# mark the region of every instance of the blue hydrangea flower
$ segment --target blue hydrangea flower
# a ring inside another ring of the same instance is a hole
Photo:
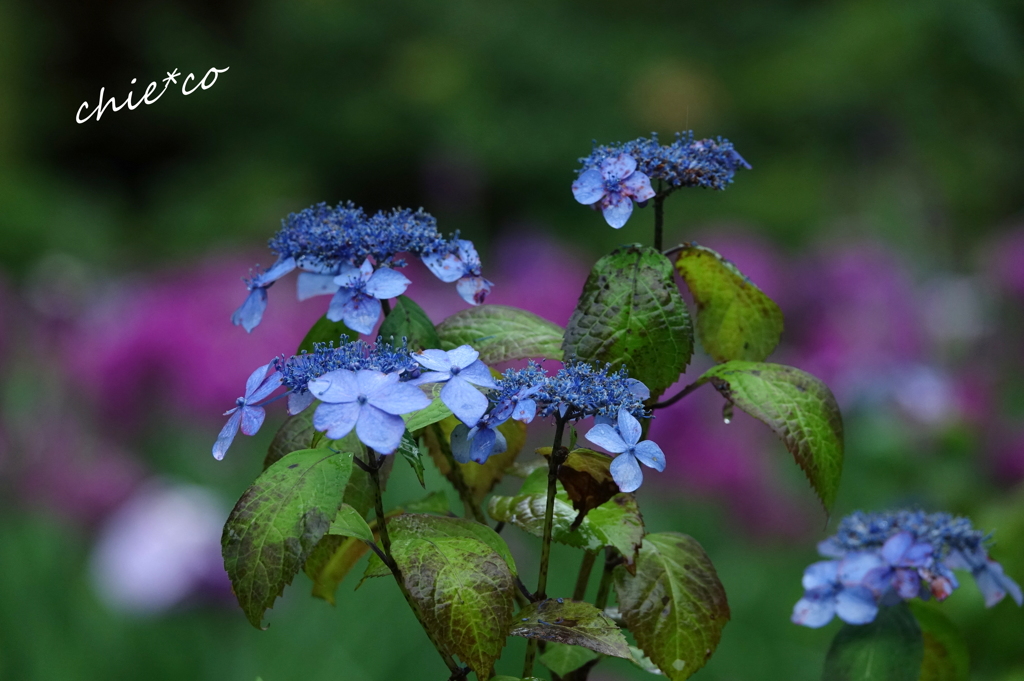
[[[237,326],[241,325],[248,333],[261,322],[267,303],[267,294],[266,289],[276,281],[297,267],[294,258],[279,258],[270,269],[251,278],[246,283],[250,292],[245,301],[232,315],[232,323]]]
[[[953,569],[964,569],[970,571],[985,600],[986,607],[992,607],[1008,595],[1016,602],[1018,606],[1024,605],[1024,595],[1019,585],[1012,579],[1005,574],[1003,568],[998,562],[991,560],[983,550],[976,550],[972,553],[954,549],[946,559],[946,565]]]
[[[891,586],[902,599],[908,600],[921,594],[922,582],[918,569],[929,567],[932,563],[933,546],[929,543],[916,541],[910,532],[901,531],[889,538],[881,547],[880,554],[887,565],[872,576],[883,593]]]
[[[482,277],[480,258],[472,242],[462,239],[455,239],[450,248],[429,253],[423,255],[422,260],[431,272],[445,283],[457,282],[456,287],[459,294],[468,304],[477,305],[482,304],[494,284]]]
[[[642,430],[640,422],[625,409],[619,409],[617,427],[606,424],[595,425],[585,436],[587,440],[617,455],[611,463],[610,471],[621,492],[633,492],[641,486],[643,477],[639,462],[660,472],[664,470],[666,462],[664,453],[657,444],[649,440],[640,441]]]
[[[579,203],[600,208],[607,223],[615,229],[621,228],[627,221],[633,211],[633,201],[643,202],[656,196],[648,176],[637,170],[637,160],[626,152],[621,154],[604,158],[597,167],[585,170],[572,185],[573,195]]]
[[[332,321],[342,321],[352,330],[366,334],[370,332],[381,315],[382,307],[380,300],[394,298],[404,293],[411,281],[403,275],[392,269],[385,267],[375,270],[369,260],[365,260],[359,268],[351,267],[343,267],[341,272],[332,281],[339,287],[328,308],[327,318]]]
[[[341,439],[350,433],[354,428],[360,441],[368,447],[381,454],[392,454],[399,446],[405,427],[401,415],[422,409],[430,404],[430,400],[420,389],[409,383],[400,382],[399,374],[365,370],[352,371],[341,369],[326,374],[309,382],[308,391],[323,403],[314,411],[313,424],[316,429],[325,432],[329,439]]]
[[[618,418],[619,411],[624,409],[637,418],[649,417],[641,395],[650,393],[641,382],[629,377],[624,366],[614,373],[609,365],[599,367],[577,359],[568,359],[562,369],[544,381],[535,396],[539,414],[546,417],[556,413],[561,417],[571,420],[577,420],[589,416]]]
[[[838,615],[841,620],[851,624],[864,624],[873,621],[878,611],[879,595],[864,583],[866,575],[885,566],[884,560],[873,553],[864,552],[851,554],[842,560],[824,561],[812,564],[805,570],[802,581],[805,593],[795,606],[791,619],[794,623],[813,628],[822,627]]]
[[[476,426],[471,428],[464,424],[458,424],[454,429],[451,435],[451,449],[454,459],[461,463],[473,461],[482,465],[490,456],[505,452],[507,448],[507,440],[497,428],[508,419],[496,418],[493,413],[478,422]]]
[[[489,404],[487,397],[474,386],[485,388],[497,388],[487,366],[478,359],[480,353],[467,344],[449,351],[430,349],[412,354],[413,359],[428,370],[415,380],[416,384],[433,383],[446,383],[440,393],[441,400],[452,412],[455,416],[465,424],[477,424],[486,412]]]
[[[267,376],[273,364],[267,364],[256,369],[247,379],[244,396],[236,399],[236,407],[224,413],[230,417],[220,432],[212,450],[215,459],[222,460],[240,428],[244,434],[251,436],[257,433],[265,418],[265,410],[257,404],[266,398],[275,390],[282,385],[282,375],[277,372]]]

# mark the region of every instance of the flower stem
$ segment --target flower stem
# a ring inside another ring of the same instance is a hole
[[[381,299],[381,303],[383,311],[385,318],[391,313],[392,308],[389,299]]]
[[[654,199],[654,217],[655,221],[654,246],[656,250],[661,251],[663,242],[664,205],[664,201],[668,194],[659,190]]]
[[[603,610],[607,607],[607,603],[610,593],[614,569],[617,566],[621,563],[621,556],[617,550],[608,547],[606,554],[604,569],[599,587],[597,596],[594,604],[598,609]]]
[[[586,551],[583,557],[577,579],[572,598],[575,600],[584,600],[591,572],[597,557],[597,551]]]
[[[391,551],[391,542],[384,513],[379,475],[379,471],[385,459],[383,455],[378,456],[374,451],[368,449],[367,454],[371,462],[366,466],[373,484],[377,525],[383,550],[383,560],[392,573],[403,596],[427,635],[451,673],[449,681],[465,680],[467,676],[467,671],[458,665],[452,656],[446,652],[440,643],[434,636],[425,621],[422,612],[413,599],[406,585],[400,569],[395,561]]]
[[[665,408],[674,404],[694,391],[706,383],[708,379],[702,378],[688,385],[675,395],[663,401],[650,405],[650,410]]]
[[[439,447],[449,466],[448,478],[458,493],[463,504],[466,515],[471,515],[478,522],[487,525],[487,521],[480,506],[477,502],[472,491],[468,486],[463,478],[461,465],[454,458],[448,440],[439,424],[433,424],[431,428]]]

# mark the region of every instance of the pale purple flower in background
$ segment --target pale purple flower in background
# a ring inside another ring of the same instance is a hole
[[[271,364],[267,364],[256,369],[247,379],[244,397],[237,398],[235,407],[223,414],[231,416],[222,429],[213,447],[212,453],[215,459],[222,460],[240,428],[244,434],[251,436],[256,434],[264,421],[266,414],[264,409],[256,403],[265,399],[281,385],[281,375],[276,372],[267,377]]]
[[[339,288],[331,300],[326,317],[332,321],[342,321],[351,329],[363,334],[369,334],[380,317],[382,310],[381,299],[393,298],[403,294],[411,282],[404,275],[388,267],[381,267],[375,271],[369,260],[365,260],[359,268],[351,266],[344,267],[340,273],[334,277],[333,281]]]
[[[137,614],[156,614],[179,604],[214,583],[225,593],[230,593],[230,586],[223,568],[220,541],[227,507],[210,491],[200,486],[151,482],[141,488],[109,517],[103,525],[91,557],[91,579],[100,597],[112,609]]]
[[[628,154],[624,153],[603,160],[598,168],[592,168],[582,173],[572,185],[572,191],[575,198],[579,203],[600,208],[607,223],[615,229],[621,228],[628,221],[633,209],[633,201],[643,202],[654,197],[655,193],[647,175],[637,170],[637,160]]]
[[[477,424],[488,408],[488,399],[475,386],[494,389],[496,385],[487,366],[478,359],[480,353],[468,345],[464,345],[449,351],[429,349],[412,354],[413,359],[428,371],[415,380],[417,384],[436,383],[445,383],[440,393],[441,400],[459,420],[468,426]]]
[[[597,424],[586,433],[584,438],[616,455],[609,468],[613,478],[622,492],[633,492],[641,486],[643,477],[639,462],[660,472],[665,469],[666,462],[664,453],[656,443],[650,440],[640,441],[642,430],[640,422],[627,411],[623,409],[618,412],[617,427],[602,423]]]
[[[375,371],[363,370],[355,371],[335,370],[309,382],[309,392],[323,403],[314,411],[313,424],[316,429],[325,432],[329,439],[341,439],[355,429],[360,441],[380,454],[390,454],[398,448],[405,428],[401,415],[425,408],[431,401],[421,390],[412,384],[399,382],[399,373],[387,374]]]
[[[864,624],[873,621],[878,611],[879,595],[863,582],[875,570],[886,568],[884,560],[873,552],[853,553],[839,561],[823,561],[812,564],[805,570],[802,580],[805,594],[795,605],[791,619],[794,623],[813,628],[819,628],[827,624],[835,616],[850,624]]]
[[[247,286],[250,292],[243,304],[234,312],[231,318],[232,324],[241,326],[249,333],[260,323],[267,306],[267,288],[283,276],[295,269],[297,263],[293,257],[280,259],[266,271],[258,274],[247,282]]]
[[[422,261],[437,278],[446,283],[456,282],[457,291],[464,301],[472,305],[481,305],[493,286],[492,282],[482,277],[480,258],[472,242],[464,239],[456,239],[454,251],[446,253],[433,253],[422,255]]]

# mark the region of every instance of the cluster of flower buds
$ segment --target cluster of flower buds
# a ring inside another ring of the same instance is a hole
[[[370,333],[382,310],[381,301],[401,295],[412,282],[396,270],[406,265],[397,255],[408,253],[419,257],[435,276],[446,282],[457,282],[457,290],[466,302],[475,305],[482,303],[493,284],[482,277],[480,259],[472,243],[455,235],[450,239],[443,238],[437,230],[436,220],[426,212],[397,209],[368,216],[350,201],[334,207],[321,203],[284,218],[281,230],[268,243],[278,259],[270,268],[246,280],[249,295],[232,317],[232,322],[250,331],[260,323],[267,304],[267,288],[293,270],[300,269],[297,287],[299,301],[317,295],[332,295],[327,314],[328,320],[341,322],[358,333]]]
[[[874,620],[880,607],[915,598],[944,600],[960,585],[952,570],[969,570],[990,608],[1008,595],[1020,606],[1024,601],[1020,586],[1004,573],[1001,565],[989,558],[985,546],[987,537],[973,528],[969,520],[942,513],[932,514],[903,510],[898,512],[869,514],[858,512],[842,519],[837,534],[818,544],[819,553],[832,559],[809,565],[803,576],[804,596],[797,602],[792,617],[794,623],[815,628],[824,626],[835,616],[850,624],[865,624]]]

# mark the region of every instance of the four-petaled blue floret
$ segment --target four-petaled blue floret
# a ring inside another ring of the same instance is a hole
[[[641,486],[643,477],[639,462],[660,472],[664,470],[666,462],[664,453],[657,444],[649,440],[640,441],[642,430],[640,422],[625,409],[620,409],[615,427],[604,422],[597,424],[584,435],[586,439],[616,455],[611,464],[610,471],[615,482],[622,492],[633,492]]]
[[[795,606],[791,621],[809,627],[822,627],[835,615],[853,625],[873,621],[879,607],[915,598],[944,600],[959,584],[953,569],[969,569],[990,608],[1008,595],[1019,605],[1024,604],[1024,596],[1018,584],[1004,573],[1001,565],[988,557],[985,535],[971,526],[970,520],[943,513],[927,514],[921,511],[902,510],[890,513],[854,513],[842,520],[836,535],[821,542],[818,547],[821,554],[834,560],[812,564],[804,573],[805,594]]]
[[[230,417],[220,432],[212,450],[215,459],[222,460],[240,428],[245,435],[254,435],[260,428],[265,418],[265,410],[258,404],[282,385],[282,375],[276,371],[268,376],[272,363],[257,368],[247,379],[244,396],[237,398],[235,407],[224,413]]]
[[[414,381],[419,384],[434,383],[445,383],[439,394],[441,400],[463,424],[478,424],[488,407],[488,399],[478,388],[496,388],[488,367],[478,359],[480,353],[467,344],[449,351],[430,349],[421,351],[413,354],[412,358],[428,371]]]
[[[633,201],[642,203],[654,197],[656,193],[651,186],[650,178],[645,174],[637,170],[637,160],[626,152],[615,156],[610,156],[602,160],[598,166],[584,171],[572,185],[573,195],[579,203],[601,209],[606,222],[615,229],[621,228],[627,221],[633,211]]]

